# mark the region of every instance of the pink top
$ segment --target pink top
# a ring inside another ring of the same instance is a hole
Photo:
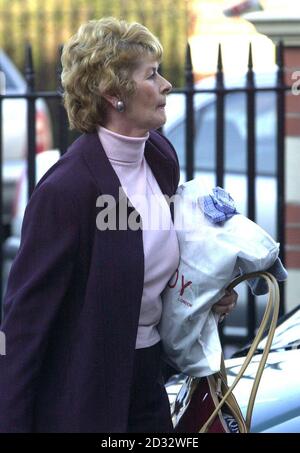
[[[100,140],[112,166],[118,177],[124,191],[132,204],[141,216],[143,224],[144,270],[144,284],[138,330],[136,344],[136,348],[143,348],[152,346],[160,340],[160,336],[156,327],[160,320],[162,307],[161,294],[179,264],[179,249],[177,237],[170,214],[170,210],[158,184],[144,156],[145,143],[149,136],[135,138],[121,135],[99,126],[98,131]]]

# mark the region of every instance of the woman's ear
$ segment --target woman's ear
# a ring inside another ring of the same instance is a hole
[[[119,99],[118,98],[118,97],[107,94],[104,94],[103,97],[107,102],[109,105],[115,109],[116,109],[117,103]]]

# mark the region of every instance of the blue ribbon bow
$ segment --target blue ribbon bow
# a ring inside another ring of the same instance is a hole
[[[216,187],[211,191],[214,193],[204,196],[201,201],[201,207],[206,217],[213,223],[219,223],[223,222],[227,220],[237,213],[235,206],[234,201],[230,194],[220,187]]]

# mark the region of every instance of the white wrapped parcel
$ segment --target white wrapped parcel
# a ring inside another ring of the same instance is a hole
[[[269,269],[278,258],[279,246],[266,231],[244,216],[236,213],[235,208],[227,217],[226,202],[224,206],[220,198],[217,210],[213,204],[213,209],[223,217],[214,223],[209,216],[209,205],[207,212],[203,201],[209,200],[209,193],[197,178],[180,186],[177,190],[175,204],[175,226],[178,236],[180,251],[180,265],[162,294],[163,310],[159,330],[163,345],[165,358],[169,364],[185,374],[198,377],[210,375],[220,369],[221,347],[218,332],[218,316],[213,313],[211,308],[225,293],[225,289],[237,274]]]

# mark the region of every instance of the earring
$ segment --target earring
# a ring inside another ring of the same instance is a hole
[[[116,109],[117,111],[121,113],[122,112],[124,112],[125,108],[124,102],[120,100],[118,102],[117,100]]]

